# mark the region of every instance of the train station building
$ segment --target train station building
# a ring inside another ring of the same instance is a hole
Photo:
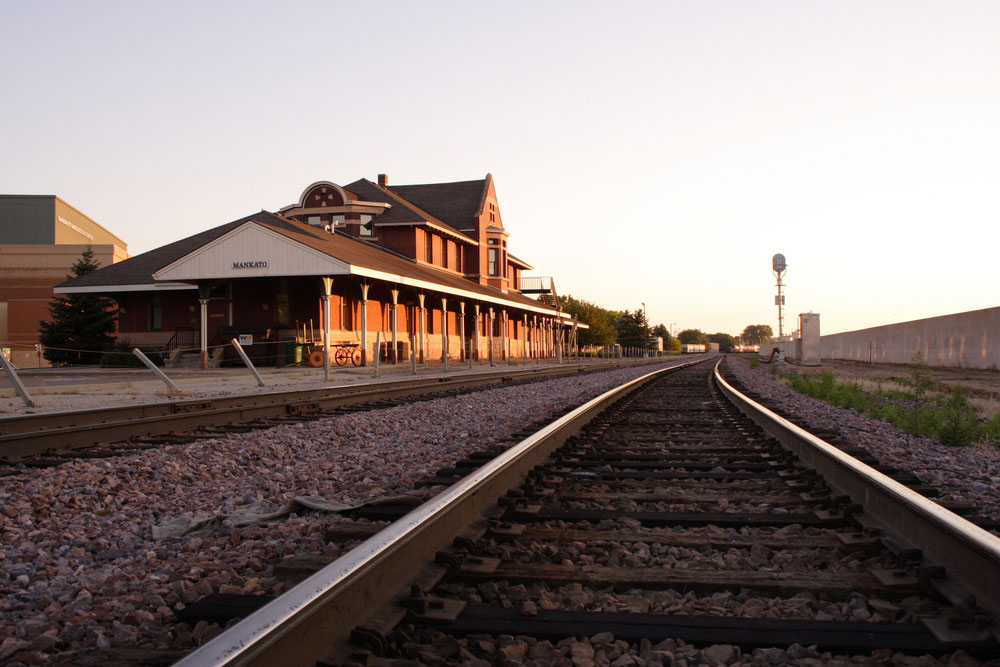
[[[556,300],[550,278],[522,291],[522,272],[533,268],[510,253],[492,177],[462,182],[391,186],[384,174],[375,182],[364,179],[342,186],[326,180],[309,185],[294,202],[276,212],[261,211],[64,282],[55,288],[56,294],[99,293],[113,297],[118,305],[119,340],[166,349],[175,359],[192,350],[203,366],[217,364],[236,354],[229,343],[234,337],[246,344],[251,357],[261,364],[311,363],[322,366],[324,342],[366,365],[378,354],[386,362],[438,360],[549,358],[559,355],[558,341],[572,341],[577,324],[556,305],[538,300],[539,293]]]

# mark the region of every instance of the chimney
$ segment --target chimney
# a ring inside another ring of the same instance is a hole
[[[378,185],[383,187],[387,186],[387,174],[378,174]]]

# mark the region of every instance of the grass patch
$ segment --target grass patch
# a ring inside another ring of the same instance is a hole
[[[876,388],[849,381],[838,381],[831,371],[823,370],[817,373],[801,374],[794,370],[783,376],[792,389],[840,407],[850,408],[874,418],[890,422],[913,434],[932,437],[947,445],[956,446],[970,445],[978,441],[1000,442],[1000,414],[988,420],[980,420],[971,404],[965,391],[960,387],[946,388],[935,384],[926,364],[918,352],[909,366],[909,379],[885,389],[880,383]]]

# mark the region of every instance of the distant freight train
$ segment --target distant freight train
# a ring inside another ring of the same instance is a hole
[[[681,349],[682,354],[695,354],[702,353],[706,352],[706,346],[702,344],[682,344]]]

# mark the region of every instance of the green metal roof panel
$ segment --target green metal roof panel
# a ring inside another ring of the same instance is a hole
[[[0,195],[0,244],[53,244],[55,240],[55,195]]]

